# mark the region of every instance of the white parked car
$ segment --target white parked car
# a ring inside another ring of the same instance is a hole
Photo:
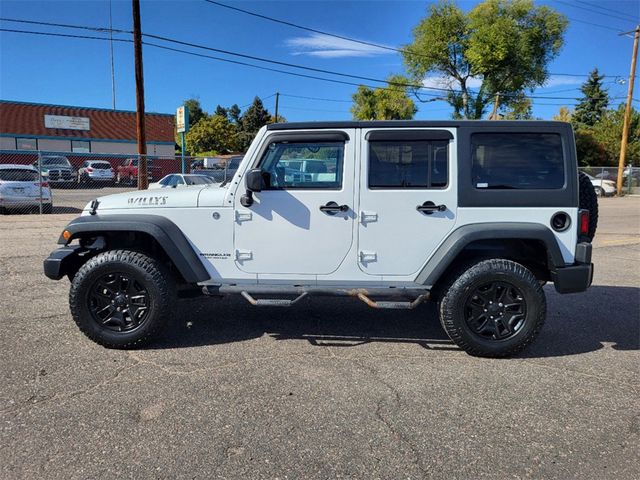
[[[601,178],[596,178],[588,174],[585,174],[591,182],[594,188],[597,195],[601,197],[604,196],[610,196],[615,195],[617,187],[615,181]]]
[[[115,178],[115,173],[110,162],[102,160],[95,160],[91,161],[85,161],[78,171],[78,183],[89,183],[93,182],[108,183],[113,182]]]
[[[9,164],[0,164],[0,213],[6,213],[10,210],[32,210],[39,209],[40,201],[42,197],[43,213],[51,213],[53,205],[51,189],[47,181],[39,182],[39,177],[37,169],[29,165]]]
[[[149,189],[172,188],[178,188],[194,186],[202,186],[211,185],[216,183],[214,179],[205,175],[191,174],[168,174],[159,181],[154,183],[149,184]]]

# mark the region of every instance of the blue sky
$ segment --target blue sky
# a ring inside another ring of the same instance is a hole
[[[238,52],[302,65],[377,78],[404,72],[400,54],[316,34],[273,23],[197,0],[183,1],[141,1],[142,31]],[[265,104],[273,113],[275,91],[281,92],[280,111],[289,121],[308,120],[349,119],[350,98],[357,87],[285,75],[148,47],[144,48],[144,67],[147,111],[170,113],[186,98],[197,97],[207,111],[213,111],[216,105],[249,104],[255,95],[265,98]],[[109,108],[112,101],[108,42],[35,36],[0,32],[0,99]],[[607,15],[640,16],[640,0],[560,0],[535,2],[550,6],[570,17],[570,22],[562,52],[550,67],[551,76],[547,85],[536,90],[535,95],[566,97],[579,96],[578,88],[584,78],[557,74],[586,74],[596,66],[607,75],[607,86],[616,103],[623,102],[633,39],[617,35],[615,31],[575,20],[631,31],[635,23]],[[336,34],[389,46],[397,46],[411,42],[411,30],[425,14],[430,3],[426,1],[269,1],[227,2],[234,6]],[[75,1],[20,1],[0,0],[0,17],[108,27],[109,4],[107,0]],[[134,110],[135,104],[132,44],[114,43],[117,109]],[[113,28],[131,29],[131,3],[127,0],[112,0]],[[575,104],[575,100],[540,99],[534,101],[534,115],[549,119],[563,105]],[[444,102],[419,103],[418,119],[449,118],[451,110]],[[84,34],[80,31],[43,26],[24,25],[2,21],[1,28]],[[459,5],[467,11],[479,2],[459,1]],[[309,100],[288,95],[312,97],[332,100]],[[439,79],[427,79],[427,85],[437,85]]]

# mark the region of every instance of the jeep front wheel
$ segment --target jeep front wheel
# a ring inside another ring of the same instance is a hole
[[[124,250],[115,250],[102,253],[94,257],[82,266],[72,280],[70,295],[70,308],[74,320],[82,332],[93,341],[108,348],[134,348],[147,344],[164,326],[171,315],[175,299],[175,284],[170,272],[159,262],[142,253]]]
[[[546,300],[541,285],[531,271],[516,262],[503,259],[492,259],[479,262],[469,268],[447,285],[439,305],[440,319],[443,327],[450,338],[470,355],[488,357],[503,357],[516,354],[532,342],[543,326],[546,314]]]

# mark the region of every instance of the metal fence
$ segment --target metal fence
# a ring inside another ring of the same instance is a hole
[[[0,214],[26,214],[79,213],[90,201],[100,196],[137,190],[141,155],[104,154],[32,151],[0,151]],[[217,183],[225,181],[233,173],[229,168],[231,159],[227,157],[202,158],[188,157],[165,157],[154,155],[146,155],[149,188],[170,188],[198,182],[205,183]],[[166,177],[172,174],[199,174],[208,178],[178,177]],[[159,185],[160,181],[169,185]]]
[[[594,167],[581,167],[579,170],[589,175],[592,183],[599,196],[611,196],[616,194],[616,188],[618,172],[618,167],[592,166]],[[640,194],[640,167],[635,167],[627,166],[623,171],[623,188],[622,190],[624,194]]]
[[[78,213],[91,201],[99,196],[137,190],[140,155],[47,152],[39,151],[0,151],[0,214],[23,214]],[[223,182],[232,177],[242,156],[204,157],[186,157],[183,162],[181,157],[174,156],[166,157],[147,154],[148,180],[151,188],[172,188],[172,183],[184,184],[185,179],[178,180],[172,177],[165,179],[168,175],[182,173],[206,176],[213,183]],[[598,194],[604,196],[616,195],[617,167],[583,167],[579,169],[589,175]],[[640,194],[640,168],[626,167],[623,173],[623,192],[627,194]],[[161,180],[169,185],[157,185]],[[198,181],[205,182],[199,177]]]

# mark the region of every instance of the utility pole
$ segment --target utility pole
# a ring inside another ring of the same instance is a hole
[[[622,193],[623,176],[625,165],[626,153],[628,138],[630,118],[634,85],[638,45],[640,37],[640,25],[638,25],[635,30],[633,49],[629,79],[628,89],[624,119],[618,170],[617,179],[617,195],[621,197]],[[631,181],[631,172],[629,172],[629,181]],[[625,35],[632,32],[626,32],[621,35]]]
[[[275,109],[275,121],[277,124],[278,120],[278,116],[279,98],[279,92],[276,92]]]
[[[136,121],[138,152],[139,156],[138,161],[138,190],[144,190],[148,188],[148,175],[146,149],[145,114],[144,95],[144,85],[142,55],[141,24],[140,19],[140,0],[132,0],[133,26],[136,90]]]
[[[116,99],[115,76],[114,64],[113,41],[113,35],[112,12],[112,2],[113,1],[109,0],[109,23],[110,45],[110,54],[111,72],[112,94],[112,106],[115,111],[116,108]]]

